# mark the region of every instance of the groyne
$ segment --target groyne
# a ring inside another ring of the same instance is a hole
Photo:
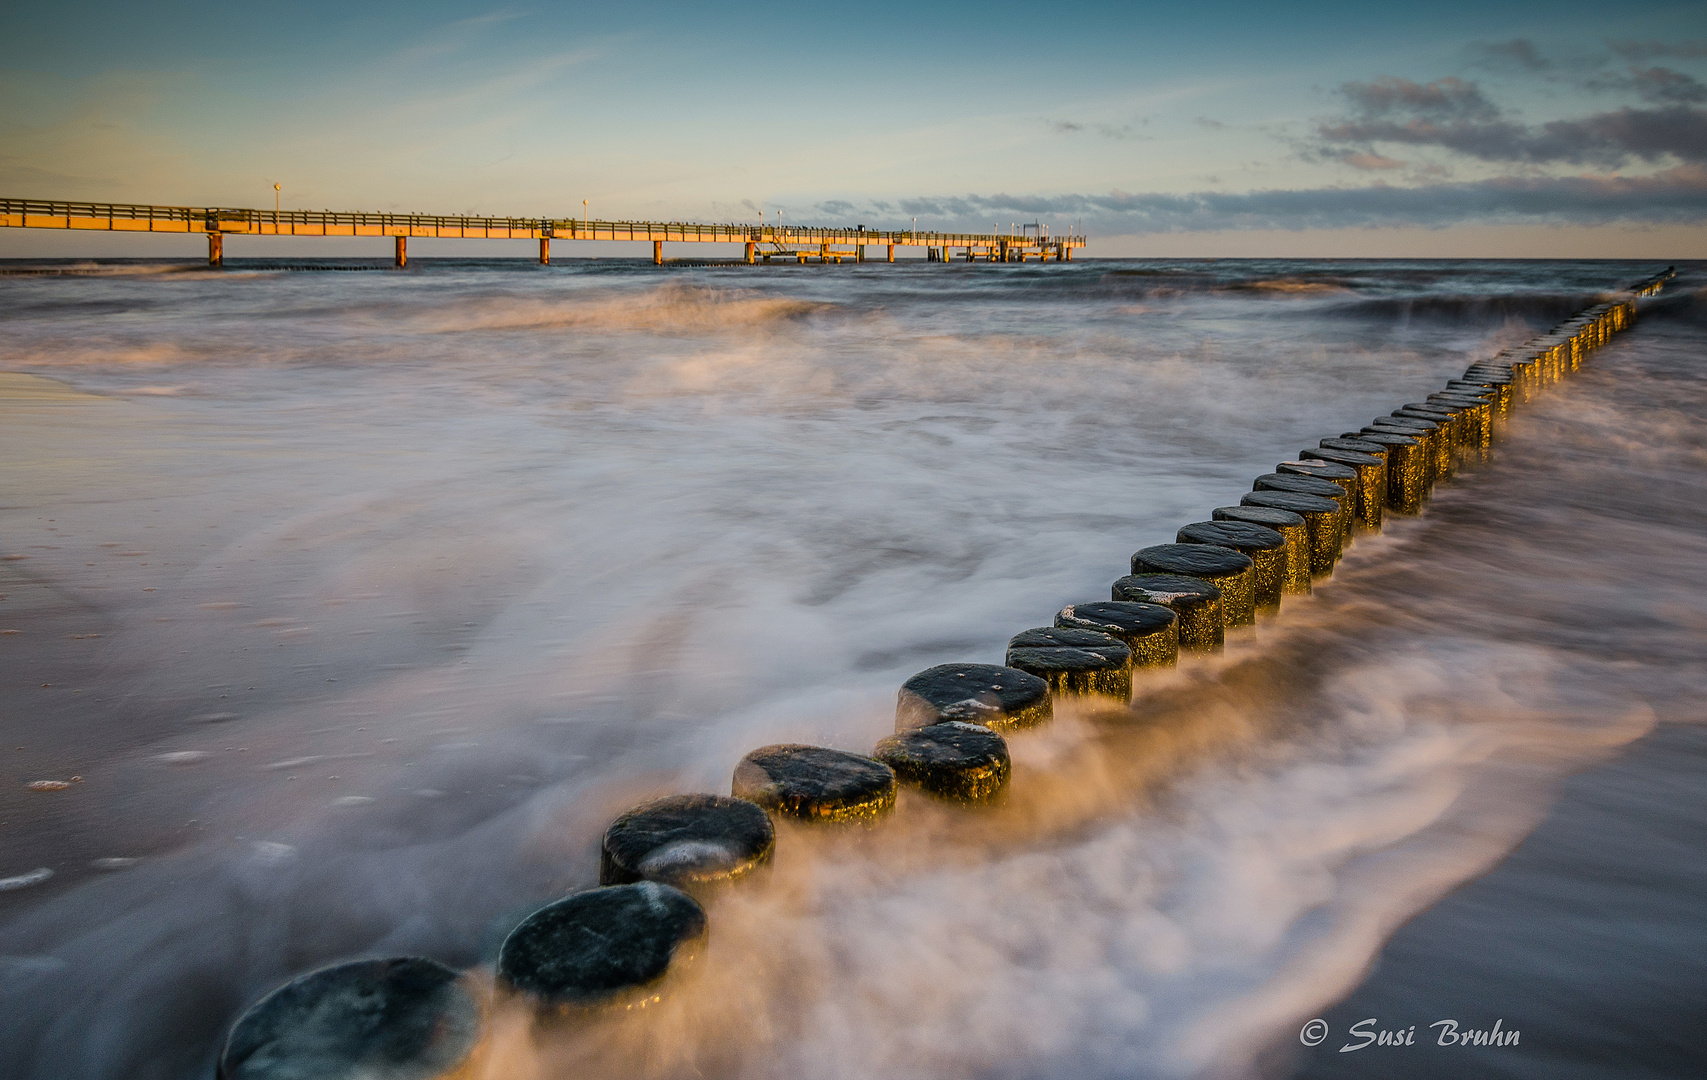
[[[412,958],[366,959],[307,974],[256,1005],[236,1026],[219,1065],[222,1077],[301,1075],[304,1054],[314,1052],[312,1075],[469,1076],[477,1069],[483,1039],[480,1020],[505,999],[534,1008],[541,1024],[574,1022],[590,1015],[643,1008],[669,991],[672,975],[698,959],[722,889],[748,888],[746,870],[770,859],[769,835],[754,813],[812,820],[810,827],[883,829],[897,785],[917,784],[938,797],[964,802],[967,814],[1007,782],[1006,741],[1049,719],[1053,701],[1077,693],[1124,700],[1127,686],[1143,680],[1143,667],[1176,663],[1184,612],[1226,634],[1231,615],[1223,585],[1245,586],[1261,617],[1275,618],[1287,596],[1329,576],[1345,544],[1382,527],[1386,515],[1424,512],[1429,489],[1496,453],[1509,415],[1579,369],[1594,349],[1634,323],[1635,297],[1656,291],[1668,275],[1657,275],[1520,346],[1475,364],[1437,393],[1423,396],[1354,432],[1326,434],[1319,449],[1371,459],[1354,463],[1304,452],[1258,480],[1257,501],[1214,511],[1213,519],[1250,527],[1223,531],[1182,524],[1177,547],[1201,544],[1239,557],[1192,561],[1189,552],[1141,550],[1108,601],[1073,605],[1055,617],[1056,627],[1025,630],[1010,644],[1010,666],[949,664],[908,680],[897,704],[897,733],[928,732],[862,755],[795,745],[764,747],[745,757],[727,796],[697,796],[663,808],[651,803],[621,816],[606,835],[604,851],[623,871],[602,888],[560,899],[529,918],[500,953],[496,978],[483,971],[455,973]],[[1255,554],[1276,552],[1286,561],[1269,569],[1294,587],[1258,592]],[[1309,500],[1310,516],[1284,508],[1279,499]]]

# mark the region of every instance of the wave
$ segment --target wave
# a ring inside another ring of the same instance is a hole
[[[1291,294],[1308,294],[1343,293],[1352,291],[1348,284],[1338,281],[1311,280],[1291,278],[1242,282],[1221,287],[1229,291],[1241,290]]]
[[[1593,302],[1593,294],[1572,293],[1477,294],[1369,297],[1329,307],[1322,313],[1360,318],[1456,320],[1481,320],[1519,318],[1546,323],[1562,320]]]
[[[416,319],[415,324],[428,332],[453,333],[489,330],[583,329],[603,331],[679,334],[756,329],[834,311],[840,306],[833,303],[682,284],[671,284],[636,295],[569,296],[549,298],[488,297],[460,302]]]
[[[0,265],[0,276],[85,276],[114,277],[196,273],[217,274],[221,271],[209,271],[205,266],[182,263],[98,263],[91,260],[65,263],[44,262]]]
[[[215,358],[210,350],[185,347],[182,343],[168,340],[137,342],[111,342],[92,339],[81,342],[45,342],[27,345],[0,346],[0,364],[23,369],[46,369],[72,367],[169,367],[193,364]]]

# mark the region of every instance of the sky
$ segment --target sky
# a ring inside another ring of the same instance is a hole
[[[1090,234],[1089,255],[1316,256],[1707,257],[1707,3],[1468,3],[1059,3],[535,4],[305,2],[136,4],[74,0],[11,9],[0,44],[0,196],[270,209],[277,182],[283,207],[565,216],[628,219],[852,224],[987,231],[1033,220]],[[199,241],[0,229],[0,256],[152,254]],[[331,242],[242,239],[228,254],[331,253]]]

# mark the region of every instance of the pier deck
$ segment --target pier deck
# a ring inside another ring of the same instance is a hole
[[[886,260],[893,263],[896,248],[923,247],[931,261],[1066,261],[1087,242],[1083,235],[1050,236],[1042,230],[1020,234],[869,230],[862,228],[592,220],[585,218],[540,218],[333,211],[277,210],[94,203],[0,198],[0,227],[119,232],[206,234],[210,265],[222,265],[225,235],[394,238],[396,266],[406,265],[408,238],[533,240],[538,242],[540,262],[548,262],[551,241],[652,242],[654,263],[663,262],[663,243],[719,243],[743,245],[745,262],[866,261],[868,247],[883,247]]]

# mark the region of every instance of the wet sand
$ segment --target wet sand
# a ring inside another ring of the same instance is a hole
[[[1401,928],[1383,949],[1372,974],[1346,1000],[1321,1014],[1332,1034],[1314,1051],[1290,1045],[1280,1056],[1303,1061],[1274,1069],[1302,1080],[1349,1080],[1374,1076],[1426,1080],[1447,1076],[1494,1080],[1685,1080],[1707,1069],[1707,1026],[1700,1021],[1707,968],[1707,862],[1701,855],[1701,823],[1707,819],[1707,729],[1697,722],[1661,727],[1615,760],[1568,780],[1546,821],[1491,873],[1464,886]],[[1372,1030],[1415,1028],[1412,1044],[1341,1050],[1366,1041],[1348,1030],[1373,1017]],[[1504,1032],[1520,1032],[1516,1045],[1463,1047],[1452,1041],[1459,1031],[1492,1030],[1497,1020]]]

